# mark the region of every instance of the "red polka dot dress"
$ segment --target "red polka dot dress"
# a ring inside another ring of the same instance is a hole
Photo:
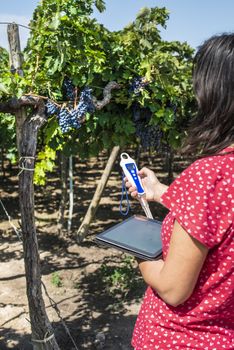
[[[170,211],[162,223],[163,256],[166,257],[175,218],[188,233],[210,249],[192,295],[186,302],[175,307],[166,304],[152,288],[148,287],[137,319],[133,334],[132,344],[136,350],[171,349],[190,349],[209,350],[234,349],[234,234],[234,148],[229,147],[218,155],[197,160],[180,175],[171,185],[162,197],[162,202]]]

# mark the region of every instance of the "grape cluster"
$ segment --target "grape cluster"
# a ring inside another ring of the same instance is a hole
[[[75,97],[75,87],[72,82],[68,77],[65,77],[63,81],[62,88],[63,96],[65,100],[74,101]]]
[[[142,123],[138,123],[136,126],[136,135],[139,137],[141,145],[143,149],[146,149],[151,147],[157,150],[158,150],[161,144],[162,133],[158,126],[156,125],[146,125]]]
[[[150,122],[152,115],[152,113],[150,109],[148,108],[144,108],[140,107],[138,103],[134,103],[132,106],[133,114],[133,120],[135,124],[142,123],[146,125],[147,124]]]
[[[132,80],[130,84],[129,92],[135,94],[135,95],[139,95],[142,90],[149,84],[149,80],[148,82],[145,77],[137,77]]]
[[[86,113],[93,113],[95,110],[95,108],[92,97],[92,89],[88,88],[90,87],[85,87],[83,91],[81,93],[79,102],[77,107],[78,111],[78,117],[80,118],[84,117]]]
[[[139,105],[135,104],[134,106],[133,104],[133,120],[135,125],[136,131],[136,136],[140,138],[140,143],[144,149],[151,147],[155,149],[159,149],[161,143],[162,133],[158,126],[156,125],[150,125],[149,123],[151,119],[152,115],[152,113],[149,108],[140,108]]]
[[[46,115],[49,116],[56,114],[58,118],[59,125],[63,133],[67,132],[72,128],[79,129],[83,120],[85,117],[86,113],[92,113],[95,111],[95,107],[93,101],[91,93],[92,89],[85,87],[80,96],[80,100],[76,108],[72,109],[68,109],[66,106],[61,108],[56,104],[52,101],[48,99],[46,105]]]
[[[68,109],[64,107],[63,109],[62,107],[58,115],[59,126],[60,126],[62,133],[66,133],[67,132],[72,128],[79,129],[81,126],[81,124],[78,117],[78,110],[76,109],[68,110]]]
[[[66,108],[61,108],[61,109],[58,115],[59,126],[60,126],[62,132],[64,133],[69,131],[71,127],[70,118],[70,111]]]
[[[46,109],[46,115],[49,116],[56,114],[58,114],[58,113],[60,109],[58,105],[57,105],[52,101],[48,99],[45,105]]]

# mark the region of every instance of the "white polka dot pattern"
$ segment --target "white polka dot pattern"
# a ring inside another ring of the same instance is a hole
[[[192,349],[209,350],[234,349],[234,319],[233,315],[234,299],[234,206],[234,153],[214,156],[201,159],[195,162],[182,173],[171,185],[162,198],[162,202],[170,211],[164,220],[162,228],[163,254],[165,259],[167,252],[175,218],[182,225],[187,232],[209,248],[209,252],[192,295],[187,301],[176,307],[169,306],[159,297],[155,291],[148,287],[136,323],[133,334],[132,344],[136,350],[171,349]],[[224,152],[233,150],[229,148]]]

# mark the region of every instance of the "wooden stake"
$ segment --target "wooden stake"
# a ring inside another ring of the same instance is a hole
[[[20,44],[19,29],[18,25],[14,23],[12,23],[7,26],[8,42],[9,42],[10,62],[10,67],[11,71],[13,74],[17,74],[21,76],[23,76],[22,66],[23,60],[21,52]],[[20,108],[15,111],[16,121],[16,131],[17,145],[17,149],[20,150],[21,136],[22,131],[22,126],[27,117],[26,113],[26,109],[24,107]],[[21,154],[19,154],[20,158]]]
[[[86,214],[81,225],[78,230],[77,235],[77,240],[80,244],[83,240],[88,234],[90,225],[95,215],[98,208],[101,197],[106,185],[110,175],[113,166],[115,162],[119,152],[120,148],[119,146],[114,146],[116,147],[113,147],[112,151],[106,165],[105,169],[99,182],[92,200],[90,204]]]
[[[54,331],[46,313],[44,300],[42,296],[41,281],[40,260],[35,222],[34,203],[34,191],[33,178],[35,161],[37,144],[37,136],[40,128],[46,120],[44,102],[43,100],[39,100],[37,106],[31,115],[27,116],[25,107],[20,106],[12,110],[16,116],[16,124],[17,144],[19,156],[19,165],[21,168],[19,175],[19,197],[21,217],[22,236],[24,252],[24,260],[26,280],[26,286],[32,335],[33,350],[59,350],[59,347],[54,336]],[[8,25],[8,35],[10,50],[11,66],[11,70],[13,74],[23,75],[22,68],[22,58],[20,50],[20,45],[18,25],[15,23]]]

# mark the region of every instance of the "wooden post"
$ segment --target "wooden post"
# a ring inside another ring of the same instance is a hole
[[[166,170],[168,174],[167,177],[168,184],[170,184],[173,180],[173,170],[174,154],[173,149],[169,146],[168,145],[168,150],[166,151],[165,164],[165,172]]]
[[[18,25],[16,23],[12,23],[7,26],[7,28],[8,40],[10,48],[10,68],[12,73],[16,73],[21,76],[23,76],[22,66],[23,58],[21,52],[20,42],[19,31]]]
[[[95,193],[84,218],[81,225],[78,230],[77,235],[77,240],[79,243],[83,241],[83,239],[87,236],[89,229],[91,223],[95,215],[98,208],[99,203],[101,199],[102,194],[104,190],[110,175],[113,166],[119,153],[120,147],[118,146],[113,147],[113,148],[107,163],[104,171],[96,189]]]
[[[38,110],[36,110],[34,116],[28,117],[22,128],[21,142],[21,146],[20,150],[21,156],[20,166],[22,171],[19,176],[19,198],[21,213],[21,222],[23,243],[27,293],[32,334],[32,342],[34,350],[59,350],[59,347],[54,336],[54,332],[46,313],[44,301],[42,296],[41,283],[40,258],[39,256],[37,235],[36,231],[34,211],[34,188],[33,181],[34,167],[36,152],[38,130],[45,120]],[[47,338],[52,337],[48,342],[42,340],[49,339]]]
[[[19,165],[21,169],[19,176],[19,197],[21,217],[21,223],[24,253],[24,260],[26,280],[26,288],[29,307],[29,311],[32,334],[32,342],[34,350],[60,350],[55,338],[53,329],[46,313],[44,301],[42,296],[41,281],[40,262],[34,212],[34,192],[33,179],[37,142],[38,131],[46,120],[44,112],[44,102],[41,100],[34,109],[33,114],[27,116],[23,107],[15,108],[14,113],[16,116],[16,124],[17,142],[19,157]],[[8,26],[8,34],[10,49],[11,64],[14,69],[13,73],[22,75],[21,66],[22,60],[21,58],[18,27],[15,23]]]
[[[69,158],[69,172],[68,170],[69,176],[69,206],[68,221],[67,230],[68,228],[68,233],[71,231],[72,221],[73,212],[74,200],[73,180],[73,158],[71,155]]]
[[[67,158],[61,151],[60,155],[61,159],[60,160],[60,177],[61,195],[60,204],[58,213],[57,226],[59,237],[60,235],[63,239],[63,232],[65,217],[65,213],[67,201],[67,167],[68,161],[67,163]]]
[[[7,26],[8,42],[9,42],[10,64],[11,73],[16,74],[23,76],[22,66],[23,60],[21,52],[20,44],[19,29],[17,24],[13,23],[12,23]],[[20,149],[21,137],[22,131],[21,133],[22,126],[27,117],[25,107],[22,107],[15,111],[16,121],[16,130],[17,146],[18,152]],[[20,154],[19,152],[19,156],[20,158]]]

